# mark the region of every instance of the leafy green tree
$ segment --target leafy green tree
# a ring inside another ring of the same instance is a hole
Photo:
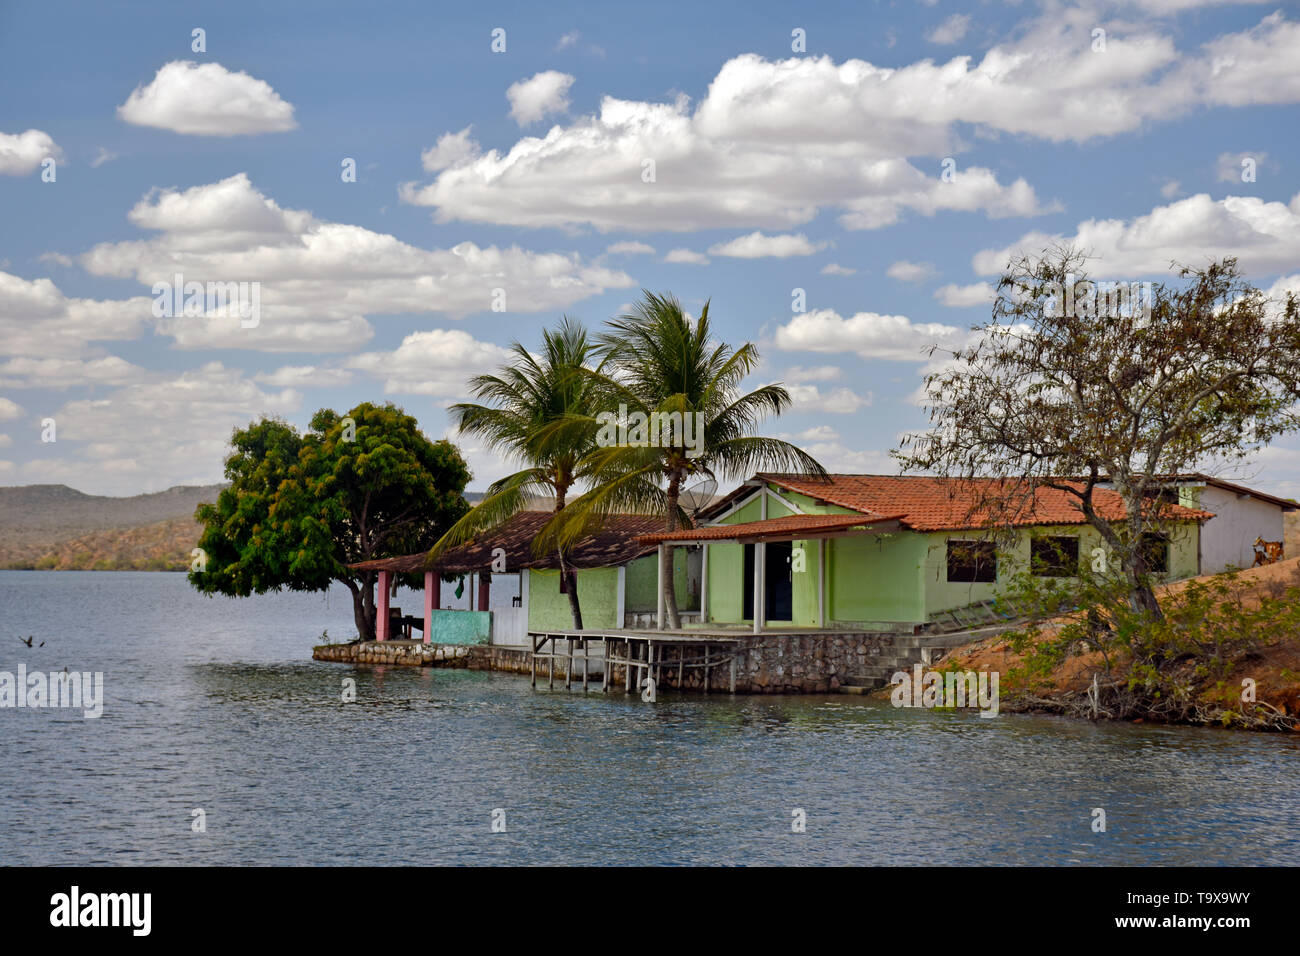
[[[419,429],[415,419],[393,405],[362,403],[343,416],[327,408],[316,412],[304,436],[284,421],[266,418],[234,432],[224,472],[230,483],[212,504],[200,504],[195,516],[203,527],[199,542],[206,559],[188,575],[191,585],[202,593],[242,596],[274,590],[321,591],[337,580],[351,591],[356,629],[363,640],[375,638],[375,572],[349,569],[351,563],[424,551],[469,509],[461,493],[471,476],[457,449],[446,440],[430,441]],[[405,583],[420,585],[414,574]]]
[[[677,530],[690,520],[678,503],[685,482],[693,476],[742,478],[764,469],[826,474],[821,465],[800,449],[784,441],[751,434],[768,415],[778,415],[792,403],[788,391],[776,383],[743,393],[739,385],[758,363],[758,351],[751,342],[736,349],[713,338],[708,302],[693,322],[673,296],[646,292],[629,314],[608,322],[608,331],[599,337],[601,366],[582,373],[596,385],[592,395],[599,404],[583,413],[572,413],[543,433],[546,441],[576,430],[579,434],[595,433],[595,445],[581,465],[591,487],[553,519],[541,536],[544,541],[573,542],[597,526],[606,515],[621,512],[663,514],[667,531]],[[672,574],[672,548],[664,548],[660,568],[668,627],[680,627]]]
[[[461,403],[451,407],[461,432],[484,438],[490,449],[527,467],[493,483],[482,501],[457,522],[429,552],[430,565],[444,551],[500,526],[525,507],[531,497],[552,496],[556,513],[563,509],[572,486],[585,477],[584,460],[594,446],[595,429],[573,428],[544,437],[547,427],[569,415],[584,414],[593,406],[596,382],[582,373],[595,352],[583,325],[565,316],[558,330],[544,330],[541,356],[535,356],[519,342],[512,343],[513,362],[492,375],[479,375],[470,381],[472,391],[484,404]],[[566,567],[564,549],[556,548],[575,629],[583,628],[575,571]]]

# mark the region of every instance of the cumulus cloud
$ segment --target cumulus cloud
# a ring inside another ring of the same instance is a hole
[[[1023,178],[1005,184],[987,167],[963,167],[951,183],[939,178],[939,159],[957,155],[964,146],[958,130],[970,125],[978,135],[1012,134],[1060,143],[1111,137],[1209,106],[1300,102],[1300,72],[1292,67],[1300,50],[1300,27],[1277,14],[1266,17],[1255,28],[1217,38],[1199,49],[1179,50],[1166,26],[1139,22],[1117,24],[1110,32],[1104,56],[1090,49],[1096,10],[1055,7],[979,58],[960,56],[941,64],[928,59],[897,68],[820,56],[773,60],[746,53],[725,62],[696,106],[684,94],[671,102],[630,101],[605,96],[597,112],[500,150],[478,151],[441,170],[429,184],[403,188],[404,201],[434,208],[437,221],[461,220],[530,227],[688,230],[732,227],[790,229],[829,209],[851,230],[888,226],[906,214],[932,215],[946,210],[980,212],[990,216],[1031,216],[1051,209]],[[647,159],[655,161],[653,182],[644,180]]]
[[[810,255],[826,247],[827,242],[813,243],[803,233],[793,234],[765,235],[760,230],[724,243],[717,243],[708,250],[710,254],[734,258],[758,258],[767,257],[784,258]]]
[[[921,362],[925,361],[924,351],[934,345],[949,345],[960,340],[963,333],[958,328],[937,323],[914,323],[905,316],[860,312],[846,319],[832,310],[816,310],[797,315],[775,332],[775,343],[778,348],[789,351],[809,351],[838,354],[851,350],[864,358]]]
[[[207,136],[234,136],[286,131],[296,128],[293,106],[282,99],[269,84],[244,72],[231,72],[217,62],[200,63],[179,60],[164,64],[149,84],[137,87],[117,110],[119,117],[130,124],[166,129],[181,134]]]
[[[517,247],[481,247],[468,241],[447,249],[423,249],[362,227],[317,219],[309,212],[283,208],[262,193],[242,173],[224,180],[187,189],[154,190],[138,202],[127,217],[133,224],[159,234],[149,239],[98,244],[79,259],[92,274],[135,279],[151,289],[180,273],[186,282],[258,282],[261,319],[256,327],[242,328],[238,316],[168,316],[158,321],[158,329],[184,348],[219,347],[285,351],[354,351],[373,335],[367,314],[439,314],[457,318],[502,306],[505,313],[556,311],[609,289],[636,285],[626,273],[585,262],[577,254],[531,252]]]
[[[21,356],[46,359],[86,357],[94,353],[88,342],[136,339],[151,319],[151,298],[139,297],[123,300],[100,300],[69,298],[48,278],[29,280],[0,271],[0,355]]]
[[[886,275],[899,281],[911,283],[921,283],[938,273],[933,264],[928,262],[918,263],[903,260],[899,260],[892,263],[886,270]]]
[[[479,150],[477,142],[472,139],[472,126],[468,126],[456,133],[445,133],[439,138],[434,146],[422,152],[421,158],[423,170],[433,173],[457,164],[476,155]]]
[[[0,175],[20,176],[29,174],[39,167],[47,157],[60,162],[63,158],[63,152],[48,133],[38,129],[29,129],[19,134],[7,134],[0,131]]]
[[[926,34],[926,38],[929,42],[939,45],[949,45],[957,43],[964,38],[969,28],[971,19],[969,15],[953,14],[947,18]]]
[[[823,267],[819,272],[824,275],[847,276],[856,274],[858,270],[855,268],[848,267],[832,262]]]
[[[301,408],[301,396],[290,388],[274,393],[262,390],[241,372],[214,361],[192,370],[157,376],[113,390],[107,397],[69,401],[52,414],[58,424],[58,446],[66,451],[57,458],[38,458],[21,464],[16,473],[23,481],[59,481],[92,493],[133,494],[183,483],[199,484],[219,481],[230,432],[262,414],[289,416]]]
[[[21,406],[9,399],[0,396],[0,421],[7,421],[16,419],[21,416],[23,411]]]
[[[996,298],[996,292],[990,284],[983,281],[967,285],[946,284],[935,291],[934,298],[944,305],[952,307],[967,307],[987,304],[991,304]]]
[[[536,73],[529,79],[516,82],[509,87],[506,95],[511,107],[510,116],[521,126],[531,125],[550,115],[563,112],[569,108],[568,91],[576,79],[571,75],[553,70]]]
[[[623,241],[614,243],[607,248],[606,252],[613,255],[653,255],[656,251],[654,247],[643,242],[635,241]]]
[[[37,357],[16,357],[0,363],[0,387],[62,389],[87,385],[122,385],[148,378],[149,372],[119,357],[111,355],[92,359]]]
[[[408,334],[396,350],[363,353],[344,362],[347,367],[363,371],[383,379],[385,392],[392,394],[413,394],[437,396],[452,400],[465,396],[467,382],[472,376],[493,371],[510,360],[511,351],[500,346],[477,340],[466,331],[455,329],[436,329]]]
[[[786,370],[785,377],[786,381],[802,382],[835,381],[843,377],[843,371],[839,366],[831,365],[822,365],[809,367],[793,366]]]
[[[1223,152],[1216,158],[1216,182],[1240,183],[1247,181],[1243,176],[1248,167],[1255,170],[1264,165],[1268,162],[1268,153],[1261,151],[1246,151],[1242,152]]]
[[[687,248],[676,248],[669,251],[664,257],[662,261],[666,263],[696,265],[708,265],[710,261],[706,255]]]
[[[300,366],[286,365],[268,373],[259,373],[254,376],[254,381],[263,384],[287,388],[310,388],[333,387],[350,384],[353,379],[352,373],[344,369],[319,367],[311,365]]]
[[[1274,275],[1293,268],[1300,259],[1300,193],[1286,203],[1249,196],[1229,196],[1217,201],[1204,192],[1153,209],[1150,213],[1130,219],[1085,220],[1071,236],[1031,232],[1006,248],[981,250],[973,258],[974,271],[983,275],[1000,274],[1011,257],[1022,252],[1035,255],[1054,245],[1073,244],[1097,257],[1089,269],[1096,279],[1133,281],[1145,276],[1167,278],[1171,261],[1195,267],[1225,256],[1237,256],[1242,269],[1251,275]]]
[[[810,384],[788,384],[784,385],[792,398],[792,412],[819,412],[837,414],[851,414],[872,403],[873,398],[870,392],[861,396],[845,386],[823,393],[818,386]]]

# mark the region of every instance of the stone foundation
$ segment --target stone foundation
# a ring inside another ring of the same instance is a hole
[[[737,694],[824,694],[838,691],[850,679],[882,668],[909,668],[911,660],[921,661],[922,646],[951,642],[952,638],[938,639],[878,632],[774,635],[741,638],[735,645]],[[389,641],[317,646],[312,653],[315,660],[343,663],[467,668],[530,674],[530,652],[525,648],[482,645],[447,645],[395,640]],[[685,668],[680,686],[674,657],[659,663],[659,689],[699,692],[705,688],[702,668]],[[730,664],[710,668],[709,691],[727,693],[730,681]],[[623,691],[625,667],[611,666],[611,690]],[[565,660],[553,661],[556,681],[565,678]],[[547,660],[537,661],[538,682],[547,678]],[[591,685],[600,686],[600,673],[591,674]],[[581,680],[581,664],[575,660],[575,679]],[[688,650],[688,660],[702,651]]]

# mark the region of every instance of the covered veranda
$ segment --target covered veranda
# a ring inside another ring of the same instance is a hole
[[[878,516],[823,514],[819,515],[793,515],[734,524],[716,525],[643,535],[638,538],[643,543],[657,545],[660,571],[657,628],[661,631],[667,627],[662,575],[664,549],[680,545],[702,545],[703,551],[701,590],[701,627],[708,630],[717,630],[720,626],[709,619],[709,546],[720,544],[753,545],[752,590],[752,625],[749,629],[753,634],[790,633],[804,634],[819,630],[832,630],[828,614],[827,583],[827,541],[838,537],[857,537],[892,533],[902,530],[902,515]],[[768,610],[771,603],[768,545],[791,544],[796,541],[815,541],[817,546],[816,621],[812,628],[791,626],[769,627]],[[729,630],[733,635],[739,628]]]

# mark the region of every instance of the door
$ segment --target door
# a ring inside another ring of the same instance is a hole
[[[765,612],[765,619],[769,621],[792,621],[792,564],[793,542],[770,542],[766,544],[765,580],[766,595]]]
[[[792,621],[792,564],[793,542],[768,542],[765,547],[765,600],[764,605],[765,621]],[[755,545],[747,543],[744,547],[744,571],[742,620],[754,620],[754,575]]]

